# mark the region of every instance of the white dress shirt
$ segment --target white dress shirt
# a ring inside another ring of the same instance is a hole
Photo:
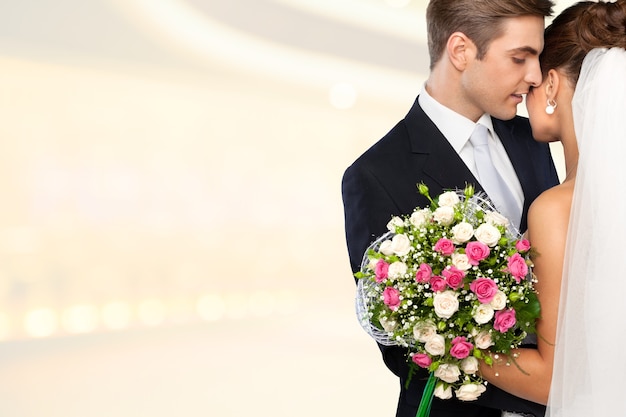
[[[478,173],[475,165],[473,147],[469,140],[476,124],[472,121],[439,103],[427,92],[424,85],[418,97],[418,102],[425,113],[434,123],[468,167],[474,176],[478,178]],[[483,114],[477,123],[485,125],[489,131],[489,147],[494,165],[504,179],[511,191],[521,209],[524,200],[522,187],[504,147],[494,130],[491,118],[488,114]]]

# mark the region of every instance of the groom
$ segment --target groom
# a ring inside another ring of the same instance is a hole
[[[393,215],[409,214],[417,206],[425,207],[430,203],[417,192],[416,183],[423,182],[429,187],[431,195],[437,195],[444,190],[464,187],[466,183],[475,184],[477,191],[486,191],[486,179],[481,185],[470,138],[478,121],[488,128],[492,162],[504,181],[521,216],[511,221],[523,232],[526,228],[526,213],[531,202],[544,190],[559,183],[548,145],[534,142],[527,119],[516,116],[517,106],[530,88],[542,83],[538,57],[543,47],[544,18],[551,15],[553,5],[550,0],[431,0],[427,8],[428,39],[431,67],[429,77],[408,114],[388,133],[355,161],[345,172],[342,183],[347,243],[352,270],[358,271],[365,251],[371,242],[386,231],[386,225]],[[433,399],[431,417],[499,417],[502,409],[543,417],[546,407],[513,396],[490,385],[477,401],[464,402],[454,399],[445,400]],[[405,387],[408,374],[407,351],[399,347],[379,346],[386,365],[399,379],[401,387],[396,417],[415,417],[427,376],[423,370],[411,379],[411,383]],[[489,197],[496,202],[501,196],[492,191]]]

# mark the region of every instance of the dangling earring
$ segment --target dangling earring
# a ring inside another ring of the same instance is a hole
[[[557,106],[557,104],[555,100],[553,99],[548,99],[547,101],[547,105],[545,111],[548,115],[552,115],[554,112]]]

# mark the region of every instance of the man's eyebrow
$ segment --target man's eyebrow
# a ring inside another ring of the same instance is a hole
[[[524,47],[515,48],[510,50],[511,53],[527,53],[533,55],[538,55],[539,53],[536,49],[529,46],[522,46]]]

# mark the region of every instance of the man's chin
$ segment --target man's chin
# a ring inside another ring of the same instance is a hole
[[[517,105],[513,106],[508,106],[499,108],[494,110],[494,112],[490,114],[494,117],[501,120],[510,120],[514,118],[518,113],[517,112]]]

